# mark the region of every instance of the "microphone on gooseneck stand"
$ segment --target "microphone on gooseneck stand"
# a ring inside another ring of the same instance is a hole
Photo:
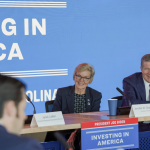
[[[25,94],[26,95],[26,99],[31,103],[34,109],[34,112],[32,113],[36,114],[35,106],[34,105],[29,97]]]
[[[66,141],[63,137],[59,132],[54,132],[54,135],[59,142],[68,150],[73,150]]]
[[[117,91],[121,93],[122,95],[126,97],[126,98],[129,102],[129,106],[131,106],[131,101],[130,100],[124,92],[117,87],[117,89],[116,87]]]

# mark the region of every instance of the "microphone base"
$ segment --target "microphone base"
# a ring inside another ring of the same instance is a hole
[[[118,107],[117,110],[117,115],[129,115],[131,107],[127,106],[123,107]]]

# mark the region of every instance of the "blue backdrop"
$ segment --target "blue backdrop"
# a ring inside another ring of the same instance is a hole
[[[11,2],[7,1],[4,2],[0,1],[0,22],[1,26],[0,33],[0,72],[11,76],[15,76],[27,84],[27,88],[26,92],[34,104],[38,113],[45,112],[45,101],[54,99],[58,88],[68,86],[74,84],[73,77],[73,73],[76,66],[81,63],[86,62],[94,66],[96,73],[94,77],[93,83],[89,86],[103,93],[102,94],[101,110],[107,110],[108,106],[107,99],[121,95],[116,91],[116,87],[120,87],[122,90],[122,82],[123,78],[129,75],[140,71],[140,59],[145,54],[150,53],[150,1],[148,0],[140,1],[142,0],[126,0],[122,1],[118,0],[86,0],[74,1],[76,0],[54,1],[36,1],[15,1]],[[26,110],[26,115],[33,114],[33,108],[28,102]]]

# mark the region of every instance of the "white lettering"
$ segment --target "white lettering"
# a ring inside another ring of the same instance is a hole
[[[120,139],[120,143],[123,143],[123,139]]]
[[[44,100],[47,101],[47,97],[50,102],[51,99],[51,91],[50,89],[48,94],[47,90],[44,90]]]
[[[106,140],[98,141],[98,145],[105,145],[116,144],[123,143],[123,139],[114,139],[110,140]]]
[[[36,35],[36,28],[38,28],[38,29],[42,35],[46,35],[46,19],[42,19],[42,27],[37,20],[38,19],[32,19],[32,35]]]
[[[6,48],[4,44],[0,43],[0,47],[2,50],[6,50]],[[5,59],[6,55],[7,54],[2,53],[2,55],[0,57],[0,61],[4,59]]]
[[[111,134],[109,134],[110,138],[113,138],[111,136],[113,135]]]
[[[36,96],[36,90],[34,90],[34,102],[40,102],[40,99],[37,99]]]
[[[31,91],[27,91],[26,94],[29,95],[30,99],[31,97],[31,102],[34,98],[34,102],[40,102],[41,100],[41,102],[45,101],[49,101],[52,100],[51,97],[51,91],[53,90],[50,89],[48,90],[42,90],[38,91],[34,90],[33,92]],[[55,89],[53,95],[55,95],[57,89]],[[36,96],[39,95],[38,97]],[[38,98],[39,97],[41,98]],[[91,137],[92,139],[92,136]]]
[[[97,140],[97,135],[95,136],[94,134],[92,137],[92,140]]]
[[[123,135],[124,137],[129,136],[129,132],[124,132]]]
[[[118,140],[117,138],[116,143],[119,143],[119,139]]]
[[[102,134],[102,139],[105,139],[104,134]]]
[[[101,145],[101,142],[99,140],[98,145]]]
[[[105,141],[102,141],[102,145],[106,145],[106,140]],[[107,141],[111,141],[109,140],[107,140]]]
[[[107,145],[111,144],[110,143],[110,140],[107,140]],[[106,140],[105,141],[106,143]],[[102,140],[102,142],[103,142],[103,141]],[[103,145],[103,144],[102,143],[102,145]]]
[[[53,101],[56,97],[57,89],[54,89],[54,91],[52,99]]]
[[[40,93],[41,97],[41,101],[43,101],[43,90],[41,90]]]
[[[14,34],[15,36],[16,34],[16,26],[9,26],[9,30],[10,30],[12,31],[7,31],[6,29],[6,25],[7,23],[11,23],[13,25],[17,24],[16,23],[14,19],[10,18],[5,18],[7,19],[3,20],[2,25],[1,24],[2,31],[5,35],[10,36]]]
[[[17,57],[20,59],[18,60],[23,60],[23,57],[20,49],[18,43],[13,43],[12,47],[9,54],[8,60],[12,60],[13,57]],[[16,53],[14,53],[15,51],[16,49]]]
[[[24,19],[24,33],[25,35],[29,35],[29,23],[28,19]]]

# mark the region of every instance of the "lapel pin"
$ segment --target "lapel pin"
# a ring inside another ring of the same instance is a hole
[[[87,99],[87,105],[90,105],[90,99]]]

